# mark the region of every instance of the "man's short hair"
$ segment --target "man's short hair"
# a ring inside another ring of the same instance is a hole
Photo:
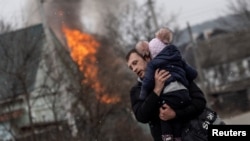
[[[145,60],[145,58],[134,48],[133,48],[130,50],[129,51],[126,55],[126,61],[128,61],[130,56],[131,56],[132,53],[136,53],[137,54],[142,58]]]

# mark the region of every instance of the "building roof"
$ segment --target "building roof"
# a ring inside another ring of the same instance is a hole
[[[6,33],[0,35],[0,54],[1,58],[0,63],[0,99],[12,97],[25,93],[24,86],[27,91],[32,90],[38,66],[45,37],[45,35],[42,24],[38,24],[33,26]]]
[[[249,31],[241,31],[243,32],[239,32],[227,34],[204,42],[202,42],[198,44],[198,50],[199,54],[198,55],[199,61],[202,67],[205,68],[211,67],[220,64],[231,62],[237,60],[241,60],[245,58],[250,56],[250,52],[247,50],[250,50],[250,40],[249,42],[250,36]]]

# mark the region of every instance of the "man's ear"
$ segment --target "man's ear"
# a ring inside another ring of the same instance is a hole
[[[145,52],[147,53],[143,56],[146,61],[148,62],[152,59],[151,58],[150,52]]]

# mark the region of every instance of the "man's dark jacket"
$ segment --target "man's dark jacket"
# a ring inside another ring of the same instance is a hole
[[[148,123],[149,125],[152,136],[154,139],[154,141],[162,141],[161,136],[160,122],[159,113],[159,103],[160,97],[158,96],[153,92],[152,92],[147,96],[145,100],[141,100],[139,97],[141,89],[141,83],[139,80],[138,83],[131,89],[130,94],[132,109],[137,120],[138,121],[142,123]],[[176,118],[185,121],[187,121],[199,115],[204,109],[206,105],[206,101],[204,97],[204,95],[198,86],[193,82],[191,82],[188,88],[189,88],[190,97],[192,98],[191,104],[185,108],[181,110],[176,110]]]

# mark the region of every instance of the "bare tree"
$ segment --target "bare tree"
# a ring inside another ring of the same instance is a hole
[[[250,2],[247,0],[239,0],[237,1],[230,1],[228,2],[228,6],[227,10],[230,14],[231,13],[232,18],[230,19],[226,19],[222,18],[221,22],[226,25],[234,29],[239,30],[249,30],[250,26]]]
[[[9,97],[15,98],[19,96],[19,95],[23,95],[25,99],[28,108],[27,112],[30,125],[33,127],[33,119],[31,114],[31,110],[30,93],[34,85],[32,85],[33,81],[34,81],[34,77],[36,70],[35,68],[37,63],[39,62],[39,53],[41,48],[38,47],[41,42],[42,34],[36,34],[36,30],[30,33],[24,30],[20,30],[18,34],[6,33],[1,36],[0,46],[2,51],[1,58],[1,75],[5,78],[2,84],[2,90],[4,95],[2,95],[2,99]],[[34,132],[31,133],[34,134]],[[35,30],[37,29],[32,29]]]
[[[130,74],[126,71],[123,56],[119,56],[114,52],[116,52],[112,42],[101,36],[95,36],[98,38],[94,38],[90,35],[78,30],[71,30],[71,33],[78,33],[76,37],[70,34],[64,34],[71,40],[68,40],[68,45],[70,49],[73,60],[77,63],[79,70],[83,73],[83,78],[78,80],[81,85],[80,89],[72,89],[68,91],[74,91],[76,98],[76,102],[72,106],[72,111],[76,120],[77,131],[77,135],[75,138],[85,139],[90,141],[95,140],[114,140],[114,132],[118,132],[123,138],[125,133],[127,137],[132,136],[132,133],[123,132],[123,128],[133,127],[130,125],[136,124],[135,127],[137,126],[136,122],[133,120],[129,110],[128,111],[129,104],[127,87],[131,87],[131,83],[129,83],[128,78],[131,78]],[[120,120],[125,118],[131,120],[118,129],[116,127]],[[83,48],[93,48],[81,54],[79,49],[86,50]],[[77,51],[78,56],[74,56],[74,50]],[[138,130],[137,133],[142,135],[142,131]],[[74,43],[72,45],[70,41]]]
[[[10,124],[10,132],[13,137],[19,140],[30,140],[35,141],[45,139],[45,138],[38,137],[42,132],[49,131],[52,126],[56,126],[56,132],[50,134],[52,138],[58,138],[63,137],[59,134],[66,131],[64,130],[59,131],[60,127],[64,126],[67,119],[65,115],[70,112],[70,108],[67,108],[73,100],[72,99],[73,96],[68,94],[66,89],[74,89],[78,85],[70,85],[70,82],[74,84],[72,76],[76,76],[77,71],[74,63],[64,48],[57,42],[55,44],[57,50],[47,44],[42,24],[40,24],[33,26],[15,31],[5,33],[0,36],[1,62],[0,69],[0,74],[3,79],[1,82],[1,100],[3,100],[4,104],[10,107],[16,107],[12,108],[4,107],[5,114],[8,113],[12,113],[5,122]],[[19,97],[23,99],[21,103],[18,103]],[[41,125],[46,126],[42,129],[39,129]],[[5,104],[8,99],[11,101],[9,103]],[[58,55],[59,59],[55,58],[55,55]],[[60,58],[65,58],[60,62]],[[15,120],[10,120],[11,118],[15,118]],[[68,74],[64,72],[72,72]],[[68,67],[70,69],[63,69]],[[63,139],[67,140],[67,138],[61,138]],[[64,65],[66,63],[69,65]]]
[[[113,41],[119,48],[123,47],[126,49],[133,47],[137,41],[142,40],[148,40],[148,41],[154,37],[154,34],[158,27],[174,25],[174,23],[176,15],[171,15],[167,17],[165,15],[164,16],[161,8],[155,8],[155,4],[153,1],[149,1],[144,4],[140,5],[138,5],[135,1],[131,1],[131,2],[124,6],[123,5],[123,9],[120,11],[124,11],[118,15],[114,14],[116,13],[109,13],[109,15],[106,22],[106,26],[109,30],[107,35],[112,39],[116,39],[117,40]],[[177,24],[174,29],[177,34],[178,28]]]

